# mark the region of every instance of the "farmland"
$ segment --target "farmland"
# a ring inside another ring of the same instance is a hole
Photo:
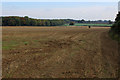
[[[74,23],[76,24],[72,26],[86,26],[99,27],[111,27],[113,25],[111,24],[92,24],[88,23],[90,24],[86,23]],[[64,26],[71,26],[69,24],[65,24]]]
[[[108,27],[93,27],[89,29],[88,27],[42,27],[14,27],[10,26],[12,27],[3,27],[3,38],[2,36],[3,43],[2,47],[3,49],[3,53],[2,57],[3,61],[2,67],[3,67],[2,74],[4,78],[91,78],[95,77],[106,78],[114,78],[118,76],[118,60],[119,62],[118,46],[117,42],[113,40],[109,37],[108,32],[110,28]]]

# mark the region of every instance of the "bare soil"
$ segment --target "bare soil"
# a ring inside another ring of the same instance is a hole
[[[103,78],[114,78],[118,77],[119,60],[118,47],[118,43],[110,38],[108,34],[109,28],[101,28],[99,27],[95,28],[79,27],[3,27],[3,53],[2,58],[3,62],[2,64],[3,70],[3,74],[2,74],[4,78],[92,78],[96,77]]]

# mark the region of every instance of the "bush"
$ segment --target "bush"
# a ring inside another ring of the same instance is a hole
[[[74,25],[75,23],[74,22],[70,22],[69,26],[70,25]]]
[[[111,30],[109,32],[110,36],[115,40],[119,41],[120,43],[120,13],[118,13],[117,18],[116,16],[115,22],[111,28]]]

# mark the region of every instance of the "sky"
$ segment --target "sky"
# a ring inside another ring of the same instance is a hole
[[[118,10],[120,13],[120,0],[118,3]]]
[[[120,0],[0,0],[3,2],[118,2]]]
[[[55,0],[49,0],[49,2],[48,3],[47,0],[45,0],[43,1],[47,1],[46,2],[42,2],[43,0],[39,1],[36,0],[36,2],[31,2],[34,0],[32,0],[28,2],[27,0],[23,0],[26,2],[14,2],[14,0],[11,0],[11,2],[7,0],[3,0],[2,3],[2,16],[28,16],[32,18],[45,19],[75,19],[79,20],[77,19],[94,20],[114,20],[118,11],[118,4],[117,0],[109,0],[109,3],[108,0],[105,1],[107,2],[103,2],[106,0],[99,0],[102,2],[97,2],[98,0],[96,2],[92,2],[93,1],[95,1],[96,0],[91,0],[91,2],[89,2],[87,2],[89,0],[86,0],[86,2],[84,2],[82,0],[78,2],[78,0],[74,0],[74,2],[69,2],[71,1],[66,0],[66,2],[57,2],[58,1],[56,0],[56,2],[55,2],[51,2]],[[16,0],[18,1],[20,0]],[[59,1],[61,0],[58,0]]]

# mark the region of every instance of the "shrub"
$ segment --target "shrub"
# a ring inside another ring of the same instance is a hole
[[[111,28],[111,30],[109,32],[110,36],[115,40],[119,41],[120,43],[120,13],[118,13],[117,18],[116,16],[115,22]]]
[[[70,25],[74,25],[75,23],[74,22],[70,22],[69,26]]]

